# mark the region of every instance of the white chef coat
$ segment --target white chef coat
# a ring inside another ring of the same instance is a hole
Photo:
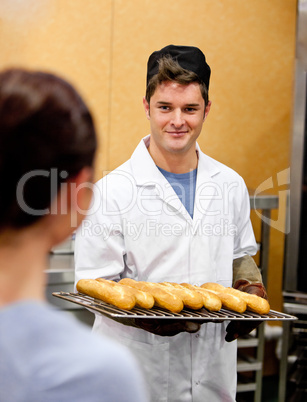
[[[243,179],[231,169],[203,154],[197,144],[198,166],[193,220],[171,186],[155,165],[147,149],[150,139],[148,135],[138,145],[130,160],[96,183],[92,205],[86,218],[77,233],[75,247],[76,279],[102,277],[115,280],[125,277],[151,282],[168,281],[180,283],[184,282],[199,285],[205,282],[216,282],[226,286],[232,286],[232,267],[233,259],[255,254],[257,249],[250,219],[250,207],[248,193]],[[161,402],[206,401],[215,402],[234,401],[236,392],[236,342],[228,343],[224,340],[226,323],[204,323],[197,334],[181,333],[172,337],[161,337],[136,328],[125,326],[105,317],[96,316],[94,331],[110,335],[129,347],[141,362],[151,393],[151,400]]]

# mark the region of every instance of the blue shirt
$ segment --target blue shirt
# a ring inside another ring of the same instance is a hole
[[[109,402],[113,401],[138,402],[147,401],[144,390],[139,368],[127,349],[109,339],[95,335],[86,327],[66,313],[57,311],[53,307],[43,303],[28,301],[8,305],[0,309],[0,402]]]
[[[195,193],[197,174],[197,169],[187,173],[179,174],[169,172],[159,167],[158,168],[159,170],[164,176],[168,181],[174,190],[193,220],[194,203],[195,197]]]

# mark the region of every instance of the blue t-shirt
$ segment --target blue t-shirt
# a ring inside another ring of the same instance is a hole
[[[197,169],[187,173],[179,174],[169,172],[159,167],[158,168],[171,185],[174,190],[193,220],[194,203],[195,197],[195,193],[197,174]]]
[[[139,402],[147,401],[145,394],[143,381],[135,361],[126,348],[105,337],[99,337],[67,313],[57,311],[51,306],[44,303],[27,301],[15,303],[0,309],[0,402],[108,402],[112,401]]]

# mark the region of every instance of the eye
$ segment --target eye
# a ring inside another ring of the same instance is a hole
[[[159,109],[163,111],[167,111],[170,110],[170,107],[166,105],[163,105],[159,106]]]
[[[188,113],[192,113],[196,111],[197,109],[193,107],[188,107],[184,110]]]

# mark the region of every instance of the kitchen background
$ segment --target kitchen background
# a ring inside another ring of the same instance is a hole
[[[209,94],[212,101],[212,108],[199,141],[202,148],[206,153],[231,167],[243,176],[252,193],[268,179],[273,179],[269,193],[279,195],[279,210],[272,211],[272,219],[278,222],[271,230],[268,279],[268,292],[273,310],[282,310],[282,278],[284,243],[285,201],[286,186],[277,179],[280,172],[284,172],[289,167],[291,120],[292,116],[297,2],[293,0],[179,0],[167,2],[163,0],[90,0],[0,0],[0,44],[1,48],[0,67],[20,66],[51,71],[66,77],[80,90],[92,109],[96,122],[100,144],[96,164],[95,179],[99,178],[128,159],[141,138],[149,132],[149,126],[143,111],[142,100],[145,89],[146,62],[150,53],[168,44],[195,45],[203,50],[212,69],[212,75]],[[253,210],[252,219],[256,234],[260,229],[260,220]]]

